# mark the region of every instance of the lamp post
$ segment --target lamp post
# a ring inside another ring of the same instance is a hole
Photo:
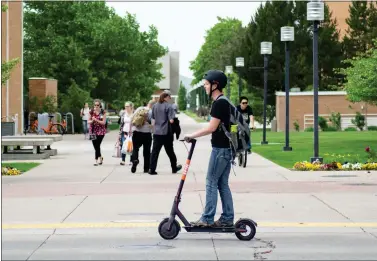
[[[261,42],[261,48],[260,53],[265,56],[264,57],[264,96],[263,115],[263,139],[260,144],[268,144],[268,142],[266,139],[266,124],[267,96],[267,90],[268,70],[268,55],[272,55],[272,42]]]
[[[311,162],[318,161],[323,162],[323,158],[319,157],[319,144],[318,121],[318,91],[319,87],[318,66],[318,33],[320,21],[324,20],[324,3],[319,0],[315,0],[307,3],[307,21],[313,21],[313,76],[314,98],[314,155],[315,156],[311,157]]]
[[[231,90],[231,82],[230,78],[232,73],[233,73],[233,66],[229,65],[231,66],[226,66],[225,68],[225,72],[228,76],[228,84],[227,82],[228,88],[227,92],[227,96],[230,100]]]
[[[236,60],[236,67],[240,68],[238,70],[239,79],[238,94],[238,100],[240,99],[241,93],[241,86],[242,82],[241,75],[241,67],[244,67],[244,58],[242,57],[237,57]]]
[[[286,26],[285,27],[281,27],[281,41],[285,42],[285,94],[286,92],[285,101],[285,108],[286,106],[285,115],[286,119],[285,124],[285,147],[283,147],[283,151],[292,151],[292,147],[289,146],[289,92],[289,68],[290,60],[289,47],[289,43],[290,41],[294,41],[294,27]]]

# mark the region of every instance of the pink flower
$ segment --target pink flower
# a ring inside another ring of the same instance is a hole
[[[366,153],[367,152],[370,152],[370,147],[369,146],[365,148]]]

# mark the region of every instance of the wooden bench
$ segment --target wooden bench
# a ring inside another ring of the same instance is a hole
[[[28,146],[32,146],[33,148],[33,154],[40,154],[41,152],[40,147],[43,146],[49,146],[54,142],[52,138],[29,138],[14,138],[14,136],[11,138],[2,138],[2,154],[4,154],[8,153],[8,147],[11,146],[15,147]]]

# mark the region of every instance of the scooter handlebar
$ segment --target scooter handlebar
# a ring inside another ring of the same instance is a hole
[[[196,143],[197,140],[195,139],[190,139],[186,138],[185,140],[185,138],[183,139],[178,140],[182,142],[192,143]]]

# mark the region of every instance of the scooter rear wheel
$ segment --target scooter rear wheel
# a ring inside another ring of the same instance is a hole
[[[171,240],[175,238],[179,233],[181,228],[180,229],[180,225],[177,220],[174,220],[172,224],[170,231],[168,229],[168,224],[169,218],[164,218],[160,223],[158,229],[158,231],[161,237],[166,240]]]
[[[240,220],[236,222],[235,227],[237,229],[245,229],[248,231],[246,232],[240,232],[236,231],[235,234],[238,239],[244,241],[249,241],[254,238],[254,237],[256,233],[256,227],[254,223],[251,220],[247,219],[240,219]]]

